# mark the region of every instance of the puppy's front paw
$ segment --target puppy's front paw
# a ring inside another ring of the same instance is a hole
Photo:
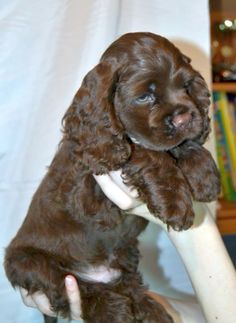
[[[220,193],[220,176],[217,170],[215,171],[209,168],[209,169],[205,171],[205,176],[201,174],[205,179],[203,182],[199,181],[196,182],[194,178],[189,177],[188,179],[190,185],[192,189],[192,193],[195,200],[201,202],[209,202],[213,201],[217,199]]]
[[[192,225],[194,220],[194,213],[191,205],[186,206],[186,205],[180,208],[178,202],[178,205],[173,204],[169,207],[167,208],[166,212],[166,216],[161,219],[167,224],[167,226],[172,228],[176,231],[180,231],[189,229]]]
[[[220,193],[220,175],[214,160],[211,155],[209,151],[194,142],[188,142],[173,150],[173,154],[177,159],[177,163],[190,187],[193,197],[196,201],[205,202],[210,202],[217,199]]]
[[[165,223],[166,223],[168,227],[172,227],[175,231],[179,231],[186,230],[192,226],[194,219],[194,213],[192,207],[191,193],[187,189],[183,191],[183,187],[177,194],[175,190],[170,191],[163,189],[158,195],[158,200],[150,201],[153,203],[147,203],[148,209],[149,207],[150,212],[159,218]]]
[[[217,199],[220,193],[221,186],[220,181],[220,175],[215,162],[210,153],[204,148],[200,150],[196,151],[195,155],[192,156],[195,162],[189,163],[183,162],[185,169],[185,175],[188,182],[191,188],[193,197],[196,201],[205,202],[209,202],[213,201]]]

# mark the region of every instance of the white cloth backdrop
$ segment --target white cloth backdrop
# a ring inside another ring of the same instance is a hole
[[[209,83],[210,78],[209,51],[209,37],[208,0],[193,1],[185,0],[122,0],[10,0],[0,0],[0,154],[0,191],[1,195],[0,214],[1,219],[0,250],[2,263],[5,248],[15,234],[25,216],[31,198],[54,154],[61,136],[60,130],[62,116],[69,105],[83,77],[97,62],[101,54],[111,42],[121,34],[131,31],[151,31],[167,37],[178,45],[183,52],[193,59],[193,64],[204,76]],[[192,288],[179,257],[163,231],[154,225],[150,225],[140,242],[143,258],[141,266],[146,282],[150,283],[150,288],[170,296],[182,297],[187,294],[193,294]],[[18,293],[13,290],[5,277],[4,271],[1,265],[0,276],[0,303],[2,323],[22,323],[41,322],[41,315],[35,310],[24,306]]]

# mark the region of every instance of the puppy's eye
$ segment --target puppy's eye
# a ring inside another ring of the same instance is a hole
[[[184,86],[185,89],[188,89],[191,85],[193,80],[191,79],[187,81],[185,81]]]
[[[192,82],[192,80],[189,80],[184,83],[184,88],[187,94],[189,94],[189,92]]]
[[[136,102],[140,104],[143,104],[153,102],[155,99],[154,95],[149,93],[144,93],[146,94],[143,94],[140,96],[136,98]]]

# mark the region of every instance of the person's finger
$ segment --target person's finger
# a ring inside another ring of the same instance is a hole
[[[106,175],[93,175],[95,179],[101,188],[104,193],[113,203],[117,205],[120,209],[125,210],[132,208],[134,205],[134,199],[131,197],[120,188],[112,179],[109,175],[105,174]]]
[[[138,193],[136,189],[135,188],[131,188],[124,184],[123,178],[122,175],[122,170],[117,170],[115,171],[111,171],[109,174],[112,179],[124,192],[128,194],[131,198],[136,199],[138,198]]]
[[[29,307],[33,307],[36,308],[37,306],[33,300],[31,295],[29,295],[27,290],[23,288],[19,288],[20,293],[22,300],[25,305]]]
[[[145,204],[143,204],[136,207],[135,207],[128,211],[129,214],[134,214],[138,216],[140,216],[148,220],[149,221],[161,226],[163,228],[167,231],[168,229],[166,224],[158,218],[150,213],[150,212]]]
[[[44,294],[40,292],[34,292],[36,293],[32,294],[32,299],[38,309],[43,313],[49,316],[56,316],[56,314],[51,310],[51,306],[49,301],[45,294]]]
[[[70,310],[72,319],[79,320],[81,315],[81,302],[80,297],[79,290],[76,279],[73,276],[69,275],[67,277],[66,275],[65,282],[66,290],[68,298],[70,305]]]

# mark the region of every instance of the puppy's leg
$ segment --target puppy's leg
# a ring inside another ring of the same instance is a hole
[[[147,289],[144,285],[140,273],[136,271],[135,273],[124,273],[122,281],[120,282],[120,286],[117,286],[122,294],[126,295],[132,302],[132,311],[134,318],[133,322],[152,323],[173,323],[172,319],[163,306],[153,299],[147,295]]]
[[[82,319],[87,323],[103,323],[107,322],[118,323],[131,323],[135,322],[131,306],[131,301],[129,297],[122,295],[118,292],[115,292],[112,287],[110,289],[108,285],[102,284],[96,288],[95,284],[90,286],[90,288],[86,288],[86,292],[83,287],[83,283],[80,283],[80,290],[82,302]]]
[[[131,159],[123,169],[124,177],[127,184],[136,188],[142,201],[146,203],[151,213],[176,230],[188,229],[192,225],[194,214],[192,208],[191,192],[187,183],[181,171],[177,166],[173,157],[165,152],[159,152],[149,151],[139,148],[133,152]]]
[[[208,202],[216,200],[220,192],[220,176],[215,163],[209,151],[195,142],[189,141],[170,151],[176,159],[178,167],[181,169],[183,174],[190,186],[194,199],[198,201],[204,202]]]
[[[168,314],[162,305],[158,303],[145,294],[146,290],[142,282],[141,276],[137,273],[124,273],[118,282],[111,284],[91,284],[91,285],[80,282],[80,290],[82,302],[82,318],[87,323],[103,323],[107,322],[118,323],[133,323],[137,322],[148,323],[173,323],[172,319]]]
[[[30,295],[36,292],[42,292],[47,296],[54,312],[59,314],[64,317],[69,317],[70,314],[69,305],[66,294],[64,283],[64,278],[67,273],[63,268],[67,264],[63,264],[63,260],[58,258],[54,255],[32,247],[13,247],[9,246],[7,250],[5,261],[5,268],[7,276],[13,287],[22,287],[26,289]],[[47,317],[48,323],[56,319]]]
[[[146,295],[142,298],[142,299],[138,304],[136,303],[134,307],[135,313],[135,317],[137,322],[148,323],[174,323],[173,319],[171,317],[166,311],[163,306],[155,301],[150,297]]]
[[[44,315],[44,323],[57,323],[57,318],[55,317],[51,317],[47,315],[44,314],[43,317]]]

